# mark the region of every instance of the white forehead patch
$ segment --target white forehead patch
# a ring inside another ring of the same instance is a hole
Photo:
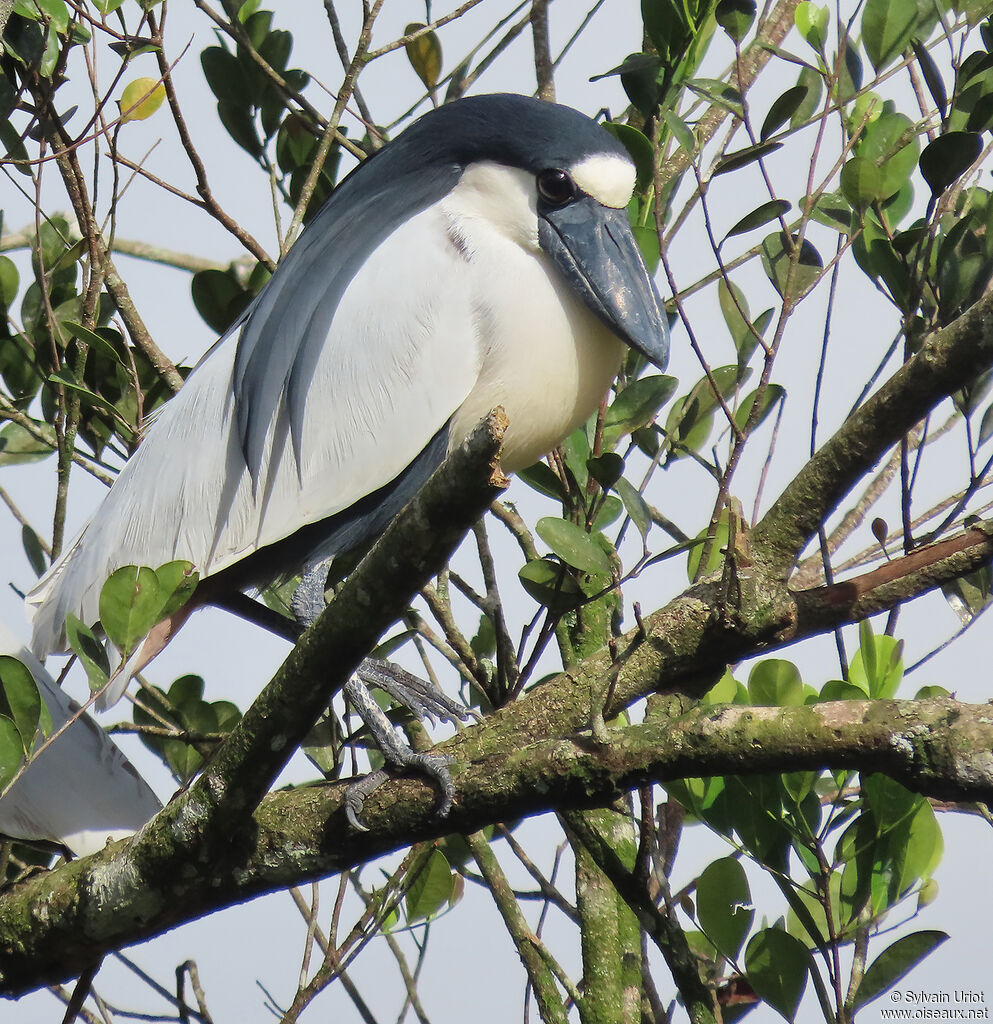
[[[635,185],[636,175],[634,165],[622,156],[614,154],[599,154],[587,158],[569,168],[569,172],[574,182],[581,190],[606,207],[621,209],[630,201]]]

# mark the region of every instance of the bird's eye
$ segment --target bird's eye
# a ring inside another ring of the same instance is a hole
[[[539,195],[544,201],[553,206],[560,206],[564,205],[573,199],[576,193],[576,187],[570,176],[564,171],[556,169],[542,171],[537,177],[537,187]]]

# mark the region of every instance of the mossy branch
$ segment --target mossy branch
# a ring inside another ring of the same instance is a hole
[[[949,326],[928,336],[919,352],[870,397],[814,455],[781,494],[752,533],[752,551],[770,573],[784,579],[817,530],[859,480],[872,469],[882,456],[945,398],[975,381],[979,375],[993,366],[993,292],[988,293]]]
[[[347,827],[343,810],[344,782],[271,793],[254,813],[252,833],[244,833],[221,869],[201,870],[191,863],[161,862],[157,871],[144,854],[153,846],[178,848],[169,815],[161,815],[132,843],[116,843],[102,853],[29,878],[0,896],[0,993],[9,996],[76,975],[106,952],[245,899],[349,868],[406,845],[453,832],[471,833],[488,824],[553,809],[598,806],[641,783],[713,774],[793,771],[825,767],[884,772],[920,793],[946,800],[993,802],[993,713],[990,708],[945,700],[832,702],[808,707],[698,707],[676,717],[615,730],[608,745],[596,743],[586,734],[524,745],[452,768],[458,794],[450,818],[441,822],[432,815],[434,795],[421,781],[397,780],[380,789],[365,806],[364,819],[371,831],[360,834]],[[465,731],[485,733],[487,722]]]

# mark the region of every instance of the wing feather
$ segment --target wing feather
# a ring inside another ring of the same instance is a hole
[[[257,474],[246,463],[238,421],[238,343],[233,335],[214,347],[156,419],[90,522],[27,600],[34,609],[34,649],[40,654],[63,648],[65,614],[72,612],[88,623],[97,620],[100,587],[113,570],[126,564],[158,565],[177,558],[192,561],[203,577],[217,573],[253,553],[347,509],[393,482],[432,442],[472,390],[484,355],[470,293],[449,286],[463,259],[449,239],[444,213],[432,206],[400,226],[365,260],[343,291],[327,331],[319,341],[289,337],[272,322],[266,349],[317,352],[302,403],[299,453],[289,441],[294,411],[283,388],[263,432]],[[266,388],[248,380],[257,372],[253,365],[245,379],[254,400],[265,398]],[[381,529],[376,511],[389,494],[364,512],[372,529]],[[347,533],[353,543],[362,531],[353,525]],[[247,327],[264,307],[261,301],[251,313]],[[292,318],[294,331],[304,321]]]
[[[0,799],[0,833],[20,840],[56,842],[80,856],[102,849],[108,839],[119,839],[136,831],[161,808],[161,804],[118,747],[90,717],[84,714],[35,759]],[[51,714],[55,731],[61,728],[79,709],[38,662],[0,623],[0,652],[18,657],[32,673]]]
[[[369,159],[341,184],[287,255],[240,333],[234,371],[234,385],[239,433],[246,460],[253,476],[258,476],[267,447],[267,431],[282,405],[287,409],[294,452],[299,461],[305,442],[305,413],[311,380],[321,360],[324,343],[346,290],[373,253],[405,222],[441,199],[457,182],[461,168],[453,164],[425,173],[412,169],[397,180],[403,165],[393,147]],[[279,334],[287,342],[274,347],[269,340]]]

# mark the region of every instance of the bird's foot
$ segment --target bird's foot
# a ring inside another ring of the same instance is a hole
[[[369,831],[360,818],[367,798],[393,777],[414,772],[428,776],[436,785],[441,795],[434,809],[435,817],[444,818],[450,812],[454,798],[454,787],[448,768],[454,759],[445,755],[419,753],[407,748],[404,765],[393,765],[379,769],[353,782],[347,787],[344,798],[346,818],[356,831]]]
[[[450,812],[454,796],[454,788],[448,768],[453,760],[447,756],[413,751],[403,739],[364,685],[362,668],[345,684],[344,692],[370,732],[386,761],[387,766],[350,785],[346,791],[345,804],[347,820],[359,831],[367,830],[359,818],[366,798],[392,776],[398,774],[418,773],[429,777],[439,790],[441,796],[434,811],[441,818]],[[468,711],[440,693],[444,703],[426,705],[420,702],[420,712],[388,688],[390,693],[420,716],[432,717],[432,713],[450,720],[467,717]],[[422,686],[415,692],[429,701],[437,701],[438,691],[413,675],[399,671]],[[374,671],[382,674],[384,665],[391,670],[398,667],[378,661]],[[375,680],[376,685],[383,685],[379,675]]]

